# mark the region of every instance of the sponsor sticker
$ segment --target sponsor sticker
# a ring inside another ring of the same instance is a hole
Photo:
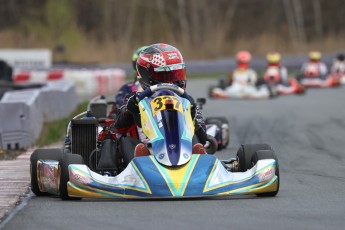
[[[267,181],[272,179],[275,173],[275,171],[271,166],[269,169],[265,171],[260,174],[259,179],[260,182]]]

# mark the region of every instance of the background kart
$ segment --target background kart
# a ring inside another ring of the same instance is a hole
[[[303,73],[302,74],[298,76],[298,80],[303,86],[308,87],[314,87],[323,88],[336,87],[340,85],[340,80],[338,76],[336,75],[332,75],[324,76],[320,75],[319,71],[317,66],[310,64],[305,69]]]
[[[193,123],[189,112],[190,104],[188,100],[183,99],[184,91],[171,85],[163,94],[161,89],[166,89],[166,85],[158,86],[147,93],[147,97],[143,98],[139,104],[144,132],[151,140],[153,155],[149,156],[135,157],[117,176],[110,176],[102,175],[97,168],[93,169],[93,161],[99,159],[92,156],[97,150],[97,130],[97,119],[81,119],[71,122],[71,154],[68,148],[60,149],[36,149],[31,157],[31,179],[32,191],[38,196],[53,194],[59,195],[63,199],[79,199],[83,197],[106,198],[157,198],[218,196],[222,195],[243,194],[256,194],[260,196],[275,196],[279,190],[279,169],[277,157],[271,147],[265,144],[253,145],[242,145],[238,151],[236,158],[226,161],[219,160],[214,155],[204,154],[193,154],[191,150],[193,129],[189,128]],[[183,150],[175,153],[179,160],[163,157],[176,147],[168,143],[175,134],[167,132],[169,125],[176,124],[176,120],[181,128],[178,135]],[[160,108],[160,112],[167,115],[167,123],[161,124],[159,112],[155,112],[155,104],[157,97],[165,99],[165,107]],[[108,140],[112,141],[113,134],[108,133]],[[171,107],[171,100],[177,102]],[[162,153],[162,148],[167,150],[167,153]],[[168,163],[163,159],[170,159]]]
[[[301,84],[294,78],[290,77],[288,80],[288,85],[281,84],[277,83],[273,80],[267,79],[262,79],[261,84],[265,84],[270,87],[275,89],[276,93],[279,95],[287,95],[296,94],[301,95],[305,93],[305,87]]]
[[[213,136],[217,141],[218,148],[216,149],[220,150],[226,148],[230,142],[230,132],[229,123],[226,117],[207,117],[205,121],[206,126],[207,134]]]
[[[269,66],[266,70],[264,74],[260,80],[259,78],[258,84],[265,84],[269,86],[270,87],[275,88],[276,92],[280,95],[301,94],[305,93],[305,87],[299,83],[296,79],[296,78],[290,76],[285,84],[281,83],[282,81],[280,74],[281,74],[281,70],[277,67],[273,66]]]
[[[325,79],[318,78],[302,77],[299,80],[299,81],[303,86],[308,87],[324,88],[337,87],[340,85],[340,81],[334,75],[330,75]]]
[[[230,132],[229,123],[226,117],[222,117],[221,116],[217,117],[209,117],[205,119],[206,130],[207,134],[215,138],[217,142],[218,145],[217,150],[220,150],[226,148],[230,142]],[[198,98],[197,100],[197,104],[200,110],[202,110],[204,105],[206,104],[206,99],[204,98]]]
[[[277,95],[275,88],[269,87],[271,86],[265,85],[255,86],[248,84],[243,85],[238,83],[233,83],[232,85],[228,86],[227,79],[221,78],[223,79],[220,79],[217,86],[210,86],[208,90],[208,95],[210,98],[227,99],[267,99],[273,97]]]
[[[345,85],[345,72],[333,72],[335,73],[330,73],[328,77],[329,78],[333,78],[338,80],[341,85]]]

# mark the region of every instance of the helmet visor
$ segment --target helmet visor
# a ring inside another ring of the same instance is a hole
[[[186,79],[186,74],[185,65],[183,64],[172,64],[174,65],[169,65],[167,66],[154,68],[154,71],[152,75],[152,79],[159,82],[164,83],[173,83],[179,81],[185,81]]]

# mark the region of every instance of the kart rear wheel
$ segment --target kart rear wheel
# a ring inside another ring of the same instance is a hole
[[[272,192],[258,193],[257,196],[265,197],[276,196],[279,191],[280,179],[279,170],[279,166],[277,157],[273,150],[258,150],[260,151],[256,151],[252,157],[252,164],[256,165],[255,164],[259,161],[257,160],[270,159],[274,159],[276,162],[275,174],[278,178],[277,177],[278,183],[277,190]]]
[[[226,78],[220,78],[218,84],[219,82],[219,88],[223,89],[223,90],[227,88],[228,86],[228,79]]]
[[[237,158],[239,165],[239,170],[240,172],[244,172],[253,167],[252,158],[255,152],[261,150],[272,150],[271,146],[270,146],[266,144],[244,144],[243,146],[242,144],[237,153]]]
[[[69,182],[69,173],[68,166],[71,164],[83,164],[83,157],[77,154],[65,154],[60,161],[60,167],[61,171],[60,178],[60,183],[59,187],[60,197],[62,200],[79,200],[82,198],[76,197],[71,197],[68,195],[67,184],[68,180]]]
[[[37,161],[41,159],[46,159],[60,161],[60,158],[61,160],[63,154],[63,150],[58,148],[54,149],[46,149],[40,148],[42,149],[36,149],[32,154],[30,158],[30,167],[31,185],[31,189],[33,193],[37,196],[45,196],[50,195],[49,193],[45,192],[41,192],[39,189],[37,175]]]
[[[213,98],[213,91],[216,87],[217,89],[217,86],[210,86],[208,89],[208,94],[209,98]]]

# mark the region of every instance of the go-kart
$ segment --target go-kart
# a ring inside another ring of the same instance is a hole
[[[230,142],[230,134],[229,123],[226,117],[209,117],[205,119],[206,130],[207,134],[215,138],[217,142],[218,147],[217,150],[220,150],[226,148]],[[206,98],[198,98],[197,100],[197,104],[200,110],[204,109],[203,108],[203,106],[206,102]]]
[[[306,87],[312,87],[323,88],[336,87],[340,85],[340,81],[338,77],[334,75],[322,76],[319,72],[317,64],[313,64],[311,63],[307,65],[305,69],[302,74],[298,76],[298,79],[299,83]]]
[[[329,74],[328,78],[333,78],[338,80],[341,85],[345,85],[345,72],[343,71],[336,71],[338,72],[333,72]]]
[[[289,77],[288,82],[284,84],[283,85],[282,80],[280,76],[280,71],[278,67],[270,66],[265,72],[263,76],[260,80],[260,84],[266,84],[271,87],[276,89],[277,94],[281,95],[300,94],[300,95],[304,93],[305,93],[305,87],[297,81],[297,79],[293,77]]]
[[[196,154],[192,152],[193,146],[194,126],[191,115],[191,105],[186,92],[177,86],[169,84],[162,84],[149,87],[139,95],[140,120],[143,131],[150,140],[151,147],[151,155],[147,156],[134,157],[125,168],[118,168],[118,174],[114,176],[102,175],[94,163],[98,164],[101,160],[103,152],[100,152],[101,156],[97,156],[97,142],[102,142],[102,139],[95,142],[97,135],[97,119],[80,119],[71,121],[71,149],[36,149],[31,157],[31,190],[38,196],[53,194],[59,195],[63,200],[80,199],[84,197],[101,198],[169,198],[202,197],[241,194],[255,194],[259,196],[275,196],[279,190],[279,168],[277,158],[272,148],[265,144],[242,145],[238,151],[236,158],[225,161],[219,160],[216,156],[208,154]],[[110,129],[105,128],[106,131],[102,146],[106,145],[111,147],[116,138]],[[121,165],[121,157],[115,148],[109,159],[111,165]],[[110,121],[104,120],[104,127],[110,127]]]
[[[235,82],[228,86],[225,79],[220,79],[219,82],[218,86],[210,86],[209,89],[208,94],[210,98],[225,99],[267,99],[276,96],[276,92],[275,89],[267,85],[262,85],[258,86],[245,82]]]

